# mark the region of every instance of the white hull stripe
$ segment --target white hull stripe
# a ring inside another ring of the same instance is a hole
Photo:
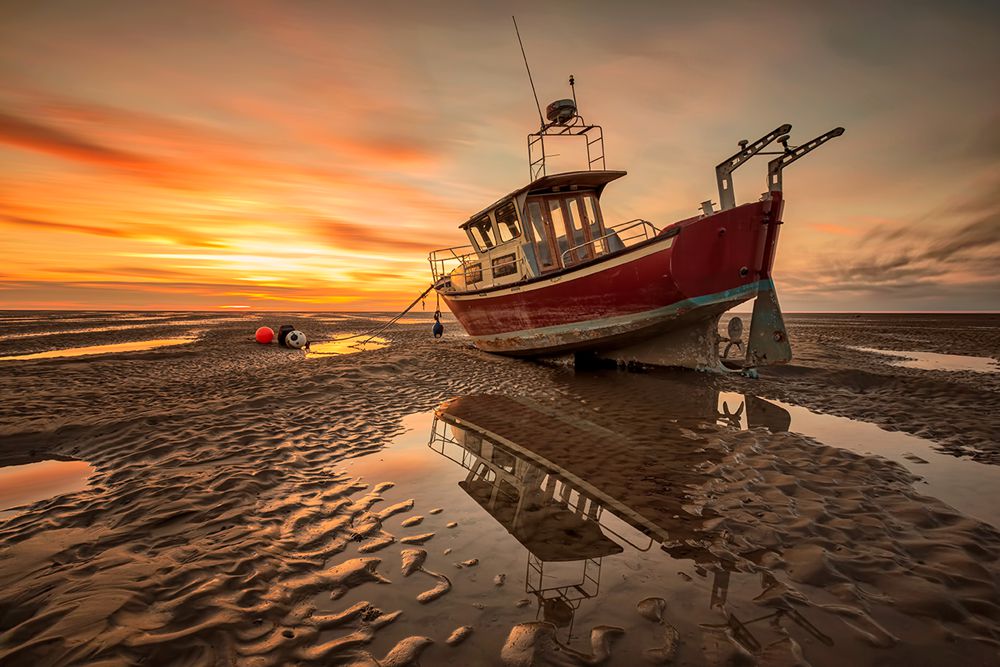
[[[752,298],[760,291],[774,288],[772,279],[766,279],[721,292],[682,300],[667,306],[647,311],[603,318],[496,334],[471,336],[473,341],[499,341],[539,336],[548,336],[572,333],[580,333],[623,325],[629,325],[648,320],[654,321],[664,319],[684,308],[696,308],[734,300],[746,300]]]
[[[558,282],[568,282],[626,264],[672,247],[676,234],[659,242],[655,242],[646,247],[631,253],[627,252],[617,258],[580,269],[579,271],[570,271],[550,278],[525,285],[514,285],[510,288],[474,294],[450,294],[446,292],[441,292],[447,299],[455,301],[471,301],[513,294],[523,293],[546,288]]]

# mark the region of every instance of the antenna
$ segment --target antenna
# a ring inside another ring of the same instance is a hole
[[[570,74],[569,79],[569,84],[571,88],[573,98],[574,106],[578,108],[577,100],[575,93],[575,79],[574,75]]]
[[[512,21],[514,22],[515,30],[522,53],[532,91],[536,105],[540,121],[540,126],[544,127],[545,121],[541,111],[533,81],[521,38],[519,32],[515,17],[512,15]]]

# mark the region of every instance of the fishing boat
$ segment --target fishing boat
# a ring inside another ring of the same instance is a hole
[[[543,357],[574,353],[639,364],[689,367],[705,370],[749,369],[791,360],[791,350],[772,275],[783,210],[782,169],[844,132],[840,126],[800,145],[789,146],[790,124],[782,125],[754,142],[739,141],[739,150],[716,166],[719,202],[702,201],[700,214],[662,226],[641,218],[617,222],[605,219],[600,202],[606,187],[627,173],[606,168],[602,127],[585,121],[578,111],[574,97],[549,104],[538,131],[527,135],[530,181],[475,214],[460,225],[470,243],[429,253],[434,288],[477,347],[487,352],[524,357]],[[737,205],[733,184],[733,172],[756,155],[775,155],[768,164],[767,189],[757,201]],[[549,174],[545,144],[567,139],[585,144],[587,165],[580,170]],[[754,304],[748,338],[744,342],[742,320],[733,317],[725,337],[719,333],[719,320],[726,311],[753,298]],[[744,352],[742,358],[728,358],[733,349]],[[763,151],[776,141],[780,150]]]

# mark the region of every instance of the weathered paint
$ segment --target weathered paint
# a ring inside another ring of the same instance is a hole
[[[684,220],[663,230],[660,237],[605,258],[564,271],[555,276],[511,286],[461,293],[441,292],[441,296],[478,347],[491,352],[519,355],[541,355],[573,350],[606,349],[633,344],[710,318],[757,295],[760,289],[774,289],[769,278],[782,205],[780,193],[772,193],[770,198],[710,215]]]
[[[788,362],[792,357],[791,348],[774,286],[771,282],[768,288],[760,290],[754,306],[747,350],[746,361],[749,367]]]

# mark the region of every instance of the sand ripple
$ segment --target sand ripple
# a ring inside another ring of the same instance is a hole
[[[391,577],[394,542],[423,543],[435,534],[396,535],[396,516],[413,510],[414,499],[385,506],[391,481],[370,485],[343,472],[346,459],[374,453],[401,432],[401,418],[455,396],[497,386],[507,393],[573,400],[552,368],[486,356],[447,341],[433,345],[415,332],[399,335],[387,349],[305,362],[290,351],[259,349],[245,339],[258,320],[220,329],[188,346],[90,359],[28,362],[0,379],[6,409],[0,420],[0,461],[59,455],[88,461],[96,470],[88,489],[35,503],[29,510],[0,520],[0,664],[235,664],[248,665],[325,664],[403,665],[470,650],[487,634],[485,622],[461,646],[441,646],[455,622],[436,633],[403,614],[388,591],[417,580],[430,610],[449,613],[465,582],[449,579],[410,562],[410,578]],[[799,609],[825,631],[843,626],[876,651],[899,650],[913,636],[912,621],[926,641],[963,650],[983,645],[994,654],[1000,637],[997,531],[916,492],[914,477],[887,461],[827,448],[792,434],[687,427],[687,441],[703,449],[698,470],[680,480],[649,474],[635,482],[642,494],[673,488],[684,503],[639,508],[658,515],[679,516],[667,551],[684,560],[697,553],[705,572],[722,564],[765,583],[754,604],[787,625]],[[812,394],[848,413],[866,400],[895,424],[961,438],[961,424],[969,423],[970,441],[981,450],[994,436],[995,422],[964,406],[961,420],[947,424],[947,396],[957,395],[971,405],[983,393],[961,380],[928,379],[908,398],[896,370],[890,380],[869,369],[841,394],[814,390],[835,376],[824,371],[780,385],[786,398]],[[509,665],[610,663],[621,628],[593,627],[587,651],[560,643],[552,624],[525,621],[491,651]],[[789,635],[753,655],[728,631],[709,628],[678,652],[690,661],[744,659],[803,662],[805,649]],[[669,659],[678,645],[668,623],[683,627],[672,598],[669,610],[644,600],[642,616],[626,608],[652,658]],[[498,600],[483,617],[503,608],[532,619],[536,613],[519,580],[495,589],[487,574],[482,582]],[[656,425],[663,414],[653,405],[632,413]],[[441,532],[437,539],[460,538],[475,525],[464,519],[461,529]],[[439,530],[436,507],[419,526]],[[643,466],[652,460],[650,443],[642,443]],[[471,556],[456,543],[451,561]],[[502,568],[478,552],[490,573]],[[484,609],[479,600],[460,609]]]

